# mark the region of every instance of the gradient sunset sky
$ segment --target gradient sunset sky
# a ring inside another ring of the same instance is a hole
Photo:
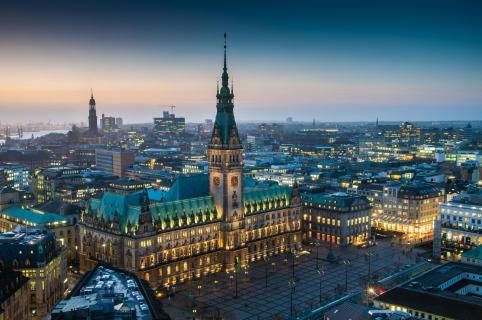
[[[228,66],[235,88],[235,112],[238,120],[283,120],[290,115],[296,120],[341,121],[393,120],[482,120],[482,1],[219,1],[19,1],[2,4],[0,12],[0,105],[2,122],[53,121],[86,121],[90,88],[94,90],[98,114],[122,116],[127,123],[151,122],[152,117],[162,115],[163,105],[177,105],[176,113],[192,122],[214,117],[216,81],[221,76],[223,33],[228,32]]]

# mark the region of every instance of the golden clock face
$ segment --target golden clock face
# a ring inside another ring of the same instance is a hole
[[[215,186],[219,186],[220,184],[220,178],[218,177],[214,177],[213,180],[213,182]]]
[[[231,185],[234,187],[238,186],[238,178],[237,176],[233,176],[232,178],[231,176]]]

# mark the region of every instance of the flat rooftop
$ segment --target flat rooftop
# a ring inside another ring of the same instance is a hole
[[[34,245],[42,241],[46,237],[52,235],[51,231],[44,227],[33,227],[27,228],[17,225],[12,232],[8,232],[0,233],[0,245],[14,244],[25,245]]]
[[[384,293],[376,298],[378,302],[401,306],[411,309],[431,313],[450,318],[461,319],[480,319],[479,317],[482,313],[482,295],[467,294],[463,294],[460,290],[467,286],[475,284],[480,286],[482,283],[482,268],[478,266],[454,262],[449,262],[433,269]]]
[[[80,317],[85,310],[90,309],[90,312],[94,312],[115,317],[115,315],[127,314],[131,314],[135,313],[136,319],[147,320],[153,319],[152,315],[145,297],[141,290],[137,279],[131,275],[102,266],[99,266],[90,274],[85,282],[75,294],[68,299],[61,301],[54,309],[52,313],[53,319],[57,319],[56,315],[60,316],[70,313],[75,313]],[[72,318],[67,315],[67,318]]]
[[[18,207],[11,207],[4,210],[1,214],[2,217],[12,220],[14,220],[19,223],[25,224],[38,225],[54,225],[67,223],[67,219],[63,216],[58,214],[52,213],[34,209],[26,209]]]

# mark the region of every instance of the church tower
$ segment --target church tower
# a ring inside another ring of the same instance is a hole
[[[243,237],[244,225],[243,196],[243,148],[240,141],[233,111],[234,106],[233,101],[234,96],[233,90],[229,88],[229,78],[227,70],[226,51],[226,34],[224,34],[224,62],[221,88],[217,90],[217,111],[211,139],[208,146],[209,180],[209,192],[214,199],[218,214],[222,220],[222,247],[227,251],[225,264],[228,271],[233,271],[236,267],[245,265],[246,250]]]
[[[96,111],[96,104],[95,100],[93,96],[93,92],[91,90],[91,97],[89,103],[89,118],[88,116],[89,124],[89,133],[94,134],[96,135],[98,132],[97,120]]]

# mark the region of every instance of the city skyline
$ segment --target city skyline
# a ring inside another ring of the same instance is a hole
[[[106,2],[102,4],[91,2],[64,4],[53,2],[40,5],[27,2],[14,6],[6,6],[2,20],[0,42],[5,50],[0,64],[5,80],[0,92],[0,107],[4,112],[3,122],[14,122],[18,119],[46,121],[86,121],[85,114],[92,87],[97,100],[98,113],[124,117],[127,123],[149,122],[169,105],[177,105],[176,113],[194,122],[211,117],[219,71],[221,37],[224,32],[229,33],[230,45],[228,56],[236,90],[236,105],[240,121],[265,120],[280,121],[291,115],[295,120],[342,121],[373,121],[377,117],[385,121],[462,120],[478,120],[482,118],[482,66],[481,23],[478,19],[482,7],[479,3],[467,1],[463,6],[437,1],[437,11],[433,10],[433,2],[407,2],[385,5],[381,3],[359,4],[349,1],[344,4],[306,2],[303,6],[286,3],[273,10],[274,2],[266,2],[255,9],[233,3],[210,2],[203,5],[185,2],[186,6],[145,2],[139,7],[130,2]]]
[[[0,318],[21,320],[110,319],[168,320],[173,319],[253,320],[324,319],[479,319],[482,312],[482,189],[482,94],[482,3],[441,1],[310,1],[222,1],[169,3],[125,0],[66,2],[55,0],[42,3],[21,0],[18,4],[5,6],[0,13],[0,76],[5,79],[0,87],[0,281]]]

